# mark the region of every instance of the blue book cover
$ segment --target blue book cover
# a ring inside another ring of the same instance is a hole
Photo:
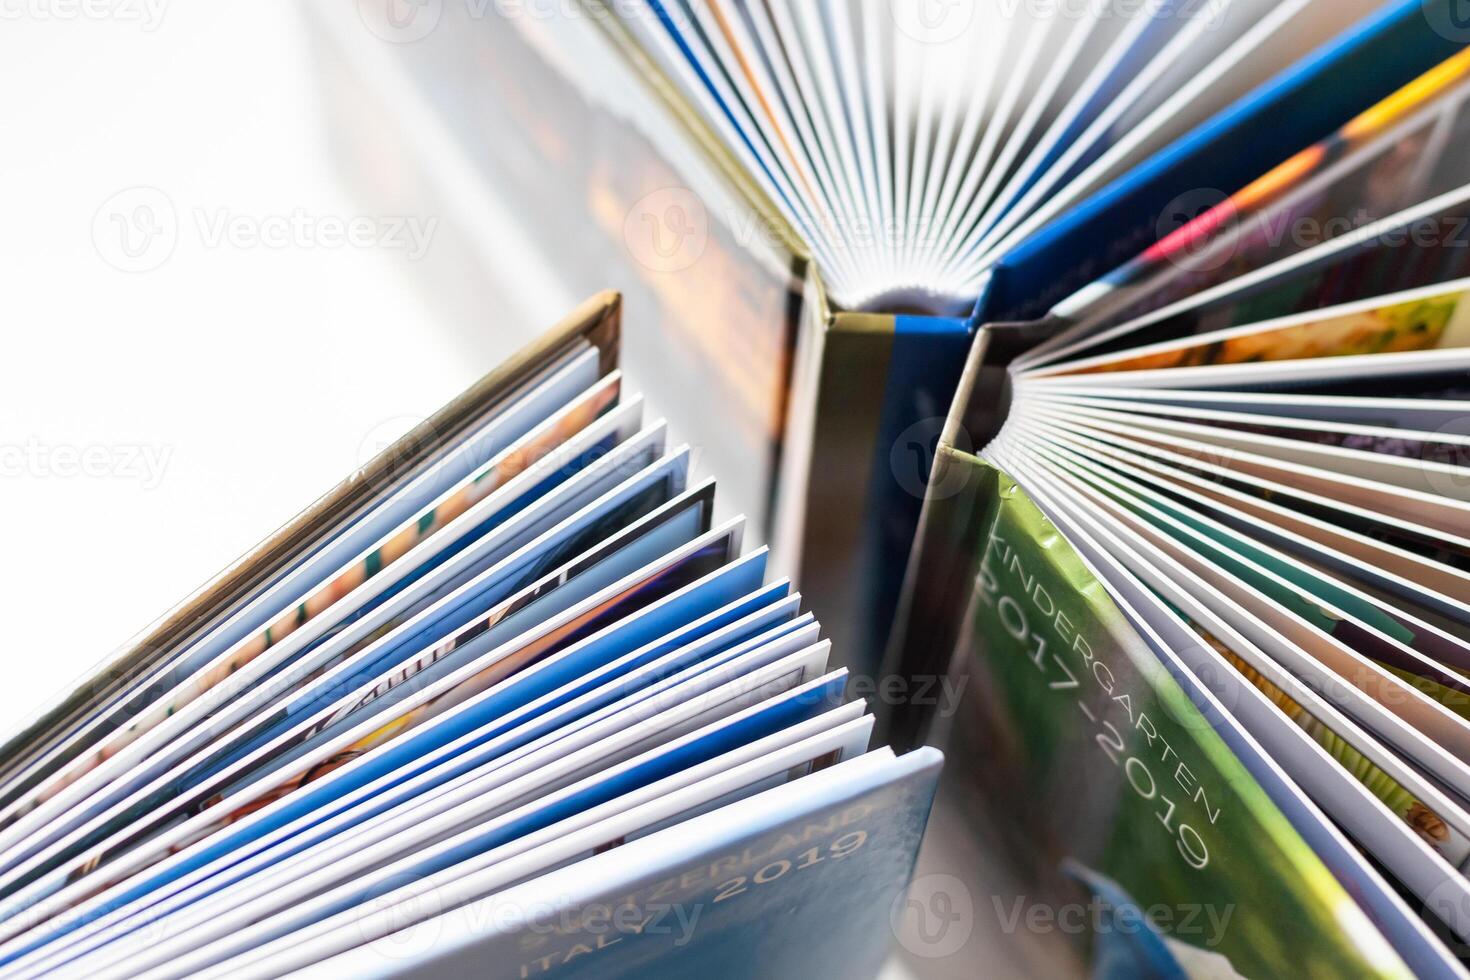
[[[942,757],[932,748],[896,758],[861,760],[826,770],[646,836],[475,903],[480,907],[420,928],[434,938],[413,943],[414,954],[391,960],[392,936],[318,964],[334,976],[523,979],[534,978],[741,978],[770,975],[839,980],[876,975],[894,942],[893,908],[905,892],[932,801]],[[504,929],[496,924],[515,920],[505,909],[545,911],[541,917]],[[629,908],[637,915],[591,914]]]

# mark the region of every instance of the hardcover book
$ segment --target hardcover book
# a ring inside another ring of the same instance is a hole
[[[1470,162],[1470,32],[1454,0],[1190,0],[927,4],[916,0],[580,0],[567,4],[415,4],[407,11],[343,2],[311,8],[328,97],[376,122],[338,134],[358,178],[444,215],[471,256],[437,294],[483,334],[487,310],[545,311],[612,284],[639,314],[623,330],[617,294],[601,293],[201,591],[0,749],[0,966],[17,976],[334,975],[874,975],[898,936],[916,974],[972,977],[979,963],[1030,975],[1201,977],[1466,975],[1470,856]],[[917,868],[926,916],[970,912],[951,952],[904,931],[905,887]]]
[[[1462,48],[1452,0],[1089,0],[1079,4],[888,1],[799,5],[731,0],[575,0],[571,3],[434,4],[389,21],[342,1],[310,16],[348,75],[333,85],[344,103],[386,89],[387,117],[406,128],[399,153],[373,124],[355,161],[372,182],[386,169],[421,171],[432,213],[454,215],[468,198],[495,197],[503,210],[471,219],[539,259],[547,274],[507,285],[471,287],[465,310],[510,294],[579,296],[612,283],[650,316],[650,339],[630,339],[627,366],[638,377],[678,364],[668,396],[686,405],[720,404],[721,414],[685,413],[689,437],[739,496],[776,562],[825,610],[845,664],[870,684],[878,680],[938,434],[979,326],[1041,317],[1090,282],[1114,271],[1200,210],[1326,136]],[[444,167],[449,145],[465,165]]]
[[[690,454],[625,386],[619,366],[620,298],[604,292],[456,399],[139,637],[122,656],[5,745],[0,780],[0,960],[7,975],[278,976],[290,972],[357,975],[634,976],[750,962],[752,933],[785,938],[786,962],[834,975],[874,974],[889,951],[889,910],[906,888],[934,792],[940,753],[870,748],[873,717],[844,695],[846,671],[829,667],[830,642],[787,579],[767,576],[765,548],[743,548],[743,520],[714,517],[714,481],[690,479]]]

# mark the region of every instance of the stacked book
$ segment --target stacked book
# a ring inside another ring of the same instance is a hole
[[[492,302],[526,311],[598,296],[195,597],[0,751],[0,968],[12,975],[285,974],[862,976],[877,973],[896,935],[917,973],[971,977],[979,967],[1103,977],[1465,976],[1470,949],[1470,241],[1470,24],[1456,0],[949,0],[638,0],[416,5],[407,12],[339,1],[310,10],[328,102],[341,107],[343,160],[369,191],[388,186],[497,259],[438,293],[493,327]],[[625,391],[621,365],[669,415],[676,440]]]
[[[934,792],[939,752],[868,751],[873,718],[844,695],[846,671],[828,668],[830,643],[787,579],[767,579],[765,549],[743,550],[743,520],[713,521],[714,482],[690,480],[690,447],[674,445],[618,371],[618,298],[602,295],[481,381],[148,631],[119,659],[5,749],[3,967],[7,976],[276,976],[305,969],[326,976],[495,974],[527,977],[579,969],[605,976],[706,968],[755,974],[771,941],[788,947],[791,966],[873,973],[887,952],[889,908],[905,886]],[[851,895],[842,915],[812,895]]]

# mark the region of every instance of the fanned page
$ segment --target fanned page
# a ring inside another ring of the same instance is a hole
[[[969,311],[998,258],[1081,201],[1380,7],[1375,0],[1167,0],[1152,5],[1116,0],[1076,3],[969,3],[928,5],[910,0],[821,0],[797,5],[759,0],[635,0],[608,5],[702,114],[810,247],[833,299],[845,308]]]
[[[1016,364],[1036,368],[1080,352],[1140,345],[1145,339],[1176,337],[1192,322],[1205,329],[1383,293],[1396,288],[1441,282],[1470,271],[1464,260],[1464,234],[1457,229],[1470,197],[1470,167],[1462,150],[1470,133],[1470,50],[1444,61],[1353,119],[1328,138],[1301,151],[1233,195],[1205,190],[1194,195],[1200,211],[1165,216],[1179,226],[1140,255],[1057,305],[1052,314],[1069,328],[1019,357]],[[1402,261],[1405,245],[1415,245],[1414,262]]]
[[[1014,478],[1077,550],[1187,690],[1206,691],[1225,708],[1213,723],[1249,735],[1258,779],[1277,766],[1391,883],[1376,889],[1422,911],[1425,923],[1459,949],[1470,933],[1470,562],[1470,249],[1460,236],[1470,222],[1463,191],[1453,191],[1367,226],[1374,231],[1323,243],[1106,330],[1094,332],[1012,369],[1013,401],[1004,428],[982,455]],[[1410,930],[1403,902],[1378,914],[1387,934]],[[1439,970],[1459,970],[1435,940],[1418,936],[1409,948],[1441,951]]]
[[[787,580],[766,583],[766,550],[742,551],[743,520],[714,522],[714,482],[690,482],[691,450],[670,444],[664,422],[645,419],[642,400],[627,394],[609,351],[576,337],[539,357],[498,403],[305,549],[303,559],[218,621],[162,650],[131,686],[17,759],[0,788],[0,969],[7,977],[274,976],[352,952],[377,971],[403,971],[392,934],[519,886],[535,893],[547,872],[572,868],[586,902],[632,902],[608,864],[622,844],[644,840],[664,857],[640,860],[674,879],[739,841],[749,827],[783,835],[787,821],[827,821],[827,809],[884,806],[884,838],[868,848],[873,821],[771,845],[746,876],[780,861],[846,859],[843,869],[803,875],[805,885],[859,875],[875,901],[867,921],[832,925],[843,963],[862,971],[886,952],[878,923],[908,878],[932,794],[939,753],[868,752],[872,721],[861,702],[844,703],[845,671],[827,669],[830,644]],[[528,970],[557,943],[574,950],[594,935],[573,915],[526,934],[513,924],[501,930],[505,976]],[[620,931],[627,944],[599,960],[614,974],[673,940]],[[796,913],[791,928],[822,932],[827,914],[782,886],[768,894]],[[724,879],[693,882],[683,900],[705,904]],[[725,810],[745,800],[760,808],[732,832]],[[537,907],[567,908],[566,885],[536,894]],[[676,860],[676,841],[705,840],[704,849]],[[425,950],[424,970],[449,949]]]
[[[1183,196],[1162,219],[1162,238],[1138,256],[1056,305],[1052,313],[1074,327],[1064,335],[1021,358],[1027,364],[1060,356],[1080,337],[1126,323],[1341,238],[1350,239],[1372,224],[1470,185],[1470,164],[1461,149],[1470,133],[1470,51],[1461,51],[1355,117],[1328,138],[1307,147],[1231,195],[1209,187]]]

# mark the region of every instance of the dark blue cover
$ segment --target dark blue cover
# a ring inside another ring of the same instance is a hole
[[[866,607],[862,635],[846,638],[848,662],[869,677],[876,677],[898,602],[907,564],[940,435],[965,363],[971,340],[969,324],[962,318],[902,315],[894,317],[894,334],[873,459],[864,519],[866,552],[863,556]]]

